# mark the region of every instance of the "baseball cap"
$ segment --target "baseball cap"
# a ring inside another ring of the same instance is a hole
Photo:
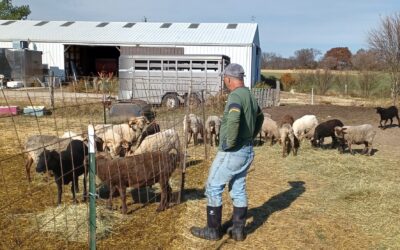
[[[220,76],[229,76],[237,78],[243,80],[243,79],[245,76],[244,70],[242,66],[240,64],[232,63],[228,65],[227,65],[223,71],[224,72],[221,72]]]

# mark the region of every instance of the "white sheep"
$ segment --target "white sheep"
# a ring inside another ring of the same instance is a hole
[[[181,148],[179,137],[177,132],[173,129],[170,129],[150,135],[145,138],[140,145],[135,151],[134,149],[133,155],[136,155],[141,154],[147,152],[161,151],[168,152],[172,149],[175,149],[180,152],[180,148]],[[126,156],[132,155],[132,152],[128,152]]]
[[[362,124],[364,125],[352,126],[346,126],[340,127],[338,126],[334,128],[336,137],[340,140],[342,148],[343,153],[346,143],[349,148],[350,153],[354,155],[354,153],[351,147],[352,144],[364,144],[365,146],[363,150],[362,149],[362,154],[368,153],[368,155],[372,155],[372,143],[376,134],[371,124]]]
[[[280,135],[277,122],[271,119],[270,117],[266,116],[264,119],[260,133],[260,139],[261,141],[261,137],[264,133],[265,139],[266,140],[267,138],[271,139],[271,144],[272,146],[275,141],[280,139]]]
[[[221,124],[221,118],[217,116],[209,116],[206,121],[205,126],[206,136],[206,140],[209,140],[211,146],[213,146],[213,142],[215,142],[215,146],[217,146],[219,142],[219,136]]]
[[[300,140],[305,137],[306,137],[306,135],[318,125],[318,121],[315,115],[305,115],[294,121],[293,126],[294,135]]]
[[[203,122],[201,118],[194,114],[189,114],[188,117],[185,114],[183,122],[184,131],[188,133],[188,139],[187,143],[189,144],[191,139],[192,136],[194,140],[194,145],[198,145],[198,135],[200,134],[202,139],[204,140],[204,131]]]
[[[125,123],[121,124],[100,124],[95,126],[96,135],[103,140],[103,149],[108,150],[113,158],[119,156],[121,151],[121,147],[127,148],[137,141],[143,130],[148,121],[144,116],[139,117],[134,117],[129,120],[128,124]]]

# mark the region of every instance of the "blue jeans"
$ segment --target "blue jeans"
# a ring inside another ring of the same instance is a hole
[[[246,180],[247,171],[252,163],[254,156],[253,146],[249,145],[243,147],[237,151],[233,152],[228,152],[218,151],[210,169],[205,194],[207,197],[208,206],[217,207],[222,206],[222,196],[226,183],[229,183],[229,190],[231,198],[235,207],[247,207]]]

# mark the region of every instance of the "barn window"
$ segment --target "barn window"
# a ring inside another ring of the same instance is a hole
[[[228,24],[226,28],[229,29],[236,29],[238,24],[230,23],[232,24]]]
[[[126,28],[130,28],[132,27],[137,23],[127,23],[122,27]]]
[[[17,21],[14,20],[12,21],[8,21],[1,24],[3,25],[8,25],[13,23]]]
[[[168,28],[173,24],[171,23],[164,23],[159,27],[162,28]]]
[[[110,23],[106,22],[103,22],[99,24],[95,27],[104,27],[108,25]]]
[[[72,21],[68,21],[70,22],[66,22],[61,25],[63,27],[67,27],[73,24],[75,22]]]
[[[50,21],[42,21],[36,24],[34,25],[37,26],[42,26],[48,23]]]
[[[193,29],[197,29],[199,26],[199,24],[197,23],[194,23],[190,24],[188,28]]]

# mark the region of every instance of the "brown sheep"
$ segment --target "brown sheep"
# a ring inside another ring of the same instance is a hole
[[[128,187],[137,188],[150,186],[156,183],[159,183],[161,187],[161,200],[157,212],[162,211],[168,208],[172,190],[169,184],[169,178],[179,162],[180,156],[181,155],[159,151],[155,152],[147,152],[142,154],[120,158],[116,158],[112,159],[109,155],[104,153],[100,154],[96,157],[97,171],[97,176],[105,183],[109,186],[110,194],[107,206],[112,208],[112,193],[116,187],[121,195],[122,205],[122,213],[127,214],[126,195],[126,188]]]
[[[292,126],[293,126],[294,120],[293,116],[287,114],[283,116],[279,122],[279,127],[283,127],[281,126],[286,123],[291,125]]]

